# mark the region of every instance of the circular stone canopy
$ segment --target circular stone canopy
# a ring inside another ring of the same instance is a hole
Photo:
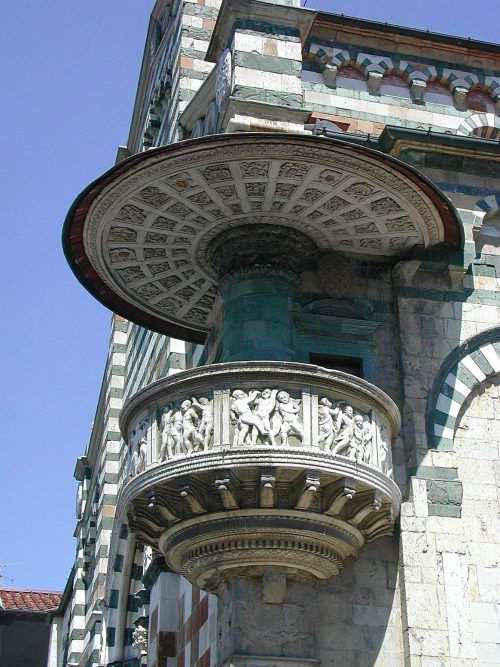
[[[141,153],[121,162],[90,185],[75,201],[66,219],[63,235],[64,251],[76,276],[93,295],[113,311],[141,325],[159,332],[197,342],[203,342],[217,312],[218,288],[217,274],[207,248],[218,235],[236,227],[270,225],[298,230],[312,241],[320,252],[335,251],[364,260],[396,260],[416,245],[427,247],[446,241],[452,248],[460,248],[461,234],[456,212],[445,196],[417,171],[381,153],[340,140],[290,134],[246,133],[210,136],[182,142]]]

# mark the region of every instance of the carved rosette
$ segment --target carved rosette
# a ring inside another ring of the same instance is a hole
[[[216,591],[221,582],[236,575],[259,576],[268,568],[284,571],[289,578],[304,580],[328,579],[338,573],[346,557],[356,557],[363,543],[391,533],[401,502],[400,492],[392,477],[391,443],[399,428],[399,413],[392,400],[374,385],[348,374],[299,363],[248,362],[221,364],[191,370],[160,380],[137,393],[123,408],[120,427],[130,450],[130,463],[120,489],[118,509],[139,539],[165,555],[168,565],[202,589]]]
[[[280,268],[298,274],[308,268],[313,268],[318,252],[316,247],[306,235],[297,230],[270,224],[242,226],[222,232],[211,242],[207,249],[207,254],[210,264],[220,280],[230,272],[247,268],[255,270],[257,266],[262,273],[268,268]]]

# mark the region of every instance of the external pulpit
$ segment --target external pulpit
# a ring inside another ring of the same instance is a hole
[[[313,643],[296,643],[295,637],[313,637],[314,596],[297,596],[304,611],[292,624],[285,648],[275,649],[275,633],[284,623],[287,582],[299,587],[328,582],[370,542],[392,533],[402,498],[393,476],[391,446],[401,424],[398,410],[391,398],[371,382],[374,322],[355,320],[361,304],[342,300],[348,280],[345,268],[359,262],[375,271],[408,255],[415,245],[426,247],[442,243],[458,248],[456,213],[446,198],[423,176],[398,161],[357,144],[302,135],[249,133],[206,137],[152,150],[121,162],[82,193],[69,213],[64,234],[65,251],[75,274],[96,297],[119,314],[143,326],[205,346],[203,365],[160,379],[129,397],[120,414],[120,427],[128,452],[119,487],[116,521],[126,521],[138,540],[163,556],[169,568],[202,589],[219,595],[218,626],[231,627],[227,641],[219,634],[219,664],[247,667],[282,664],[287,667],[316,663]],[[351,317],[348,330],[365,338],[352,373],[340,371],[361,345],[351,339],[347,353],[335,328],[347,322],[341,317],[323,318],[329,298]],[[308,348],[317,331],[325,338],[331,329],[330,368],[312,363],[327,348]],[[269,617],[269,633],[251,629],[248,618]],[[311,281],[318,286],[314,297],[308,292]],[[266,651],[286,657],[257,657]]]
[[[399,428],[399,412],[389,397],[371,384],[352,375],[305,364],[255,361],[222,363],[194,369],[155,382],[137,393],[124,407],[120,426],[132,452],[130,469],[119,502],[128,510],[129,524],[141,540],[165,555],[167,564],[202,589],[216,592],[221,583],[236,575],[262,576],[266,570],[280,571],[289,578],[305,581],[327,579],[337,574],[346,559],[355,557],[365,542],[391,533],[401,500],[400,492],[392,477],[391,442]]]

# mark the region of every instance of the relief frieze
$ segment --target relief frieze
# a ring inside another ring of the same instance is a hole
[[[147,438],[144,432],[146,420],[142,417],[138,420],[129,437],[133,456],[131,475],[137,474],[147,466],[224,449],[237,451],[298,449],[305,453],[317,451],[328,457],[341,457],[353,463],[374,466],[388,476],[392,476],[391,449],[388,429],[377,410],[360,410],[344,400],[318,394],[295,395],[286,389],[277,387],[264,387],[260,389],[233,388],[190,397],[167,404],[157,418],[157,444],[150,456],[146,456],[144,446]]]

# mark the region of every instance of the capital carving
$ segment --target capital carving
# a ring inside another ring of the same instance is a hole
[[[336,86],[336,80],[338,71],[338,67],[334,65],[326,63],[323,70],[323,77],[328,86],[335,88]]]
[[[459,109],[465,109],[465,103],[468,92],[467,88],[463,86],[457,86],[453,89],[452,93],[455,106]]]
[[[263,223],[254,225],[244,225],[224,232],[212,240],[207,249],[207,253],[210,263],[220,278],[235,270],[251,267],[261,266],[289,270],[296,274],[313,265],[317,254],[317,249],[315,244],[309,237],[295,229],[289,229],[276,225]]]

